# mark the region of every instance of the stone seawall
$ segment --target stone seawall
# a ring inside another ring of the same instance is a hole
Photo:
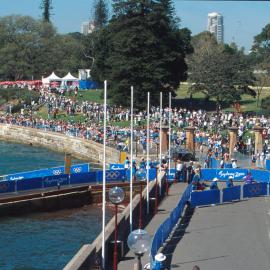
[[[53,151],[63,152],[63,153],[67,152],[72,154],[72,156],[76,158],[99,163],[103,161],[103,145],[90,140],[68,136],[60,133],[46,131],[37,129],[5,124],[0,124],[0,140],[25,144],[41,147],[47,148]],[[119,159],[119,152],[118,150],[108,147],[106,149],[106,163],[118,163]]]

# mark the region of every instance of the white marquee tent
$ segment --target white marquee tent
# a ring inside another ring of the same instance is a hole
[[[62,78],[62,81],[79,81],[79,79],[75,77],[69,72],[67,75]]]
[[[50,84],[50,82],[55,81],[62,81],[62,78],[58,77],[53,71],[52,74],[45,78],[42,77],[42,83],[45,84]]]

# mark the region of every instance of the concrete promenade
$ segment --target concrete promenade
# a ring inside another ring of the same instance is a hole
[[[177,230],[172,240],[168,243],[164,253],[169,256],[168,251],[173,251],[171,261],[171,269],[191,270],[195,264],[199,266],[201,270],[237,270],[253,270],[257,269],[264,270],[268,270],[270,266],[270,197],[259,197],[239,202],[210,207],[197,208],[190,211],[190,215],[184,223]]]
[[[176,206],[180,199],[187,185],[186,183],[175,183],[177,184],[172,184],[169,190],[169,196],[165,197],[161,204],[159,205],[158,212],[153,218],[150,223],[146,226],[145,230],[149,233],[150,237],[152,238],[155,232],[160,224],[167,219],[171,212]],[[121,262],[120,260],[118,267],[118,270],[122,270],[133,269],[134,261],[134,255],[132,252],[128,252]],[[142,259],[142,263],[143,267],[146,263],[150,262],[150,258],[146,254]],[[138,228],[134,228],[134,230],[136,229]]]

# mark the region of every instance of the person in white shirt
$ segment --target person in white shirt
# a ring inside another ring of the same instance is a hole
[[[183,178],[183,172],[184,166],[182,161],[178,159],[176,165],[176,172],[175,179],[178,181],[182,180],[181,179],[182,176]]]
[[[236,162],[238,161],[234,159],[232,161],[232,168],[235,169],[238,167]]]

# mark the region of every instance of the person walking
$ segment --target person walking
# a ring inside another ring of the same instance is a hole
[[[175,177],[178,182],[182,179],[181,178],[183,179],[183,168],[184,170],[183,162],[179,159],[177,160],[176,169],[176,177]]]

